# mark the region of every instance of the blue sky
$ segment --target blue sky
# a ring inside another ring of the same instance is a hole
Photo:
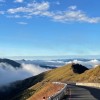
[[[99,36],[100,38],[100,0],[42,0],[0,0],[0,56],[51,56],[58,55],[56,56],[67,55],[100,55],[100,47],[99,45],[100,41]]]

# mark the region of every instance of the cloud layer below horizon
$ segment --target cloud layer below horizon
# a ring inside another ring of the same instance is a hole
[[[93,60],[85,60],[87,61],[81,60],[76,60],[78,59],[74,60],[73,59],[68,61],[66,60],[67,61],[61,60],[53,60],[55,61],[51,60],[47,61],[48,60],[44,61],[46,60],[38,60],[40,61],[36,60],[32,60],[34,61],[28,60],[27,62],[27,60],[23,62],[24,61],[18,61],[22,64],[22,68],[15,68],[10,65],[9,65],[6,63],[0,63],[0,83],[1,87],[2,85],[6,85],[7,84],[18,80],[22,80],[29,77],[39,74],[48,70],[51,70],[49,69],[43,68],[38,65],[42,65],[53,66],[58,67],[68,64],[73,63],[71,62],[81,64],[89,68],[94,68],[98,65],[100,65],[100,61],[95,59]]]
[[[4,63],[0,63],[0,85],[5,85],[12,82],[19,80],[22,80],[29,77],[39,74],[45,71],[50,70],[48,69],[42,68],[39,66],[31,64],[22,64],[22,68],[15,68],[8,64]]]

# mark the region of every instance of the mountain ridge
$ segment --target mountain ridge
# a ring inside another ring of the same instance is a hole
[[[10,65],[15,68],[20,68],[21,66],[21,64],[13,60],[7,59],[6,58],[2,59],[0,57],[0,63],[6,63]]]
[[[48,82],[58,81],[67,83],[74,82],[100,82],[99,78],[95,80],[95,78],[98,71],[99,73],[100,69],[100,66],[97,67],[92,69],[86,69],[88,68],[84,67],[84,72],[80,74],[81,73],[75,73],[73,70],[73,64],[69,64],[58,68],[56,68],[52,70],[47,71],[33,77],[28,78],[22,81],[19,81],[12,84],[12,86],[14,86],[12,89],[10,86],[10,93],[9,91],[7,96],[3,96],[5,97],[9,96],[7,97],[11,99],[2,99],[5,100],[25,100],[29,98],[35,93],[39,91],[42,87],[42,85]],[[81,66],[82,68],[82,65],[78,64],[74,64],[78,66],[77,67]],[[100,74],[98,73],[97,78],[98,77],[99,77]],[[92,74],[92,80],[90,77]],[[10,97],[14,96],[13,97],[13,98]]]

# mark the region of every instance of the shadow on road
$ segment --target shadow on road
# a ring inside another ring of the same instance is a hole
[[[100,89],[90,87],[82,86],[70,85],[72,84],[68,85],[67,91],[66,95],[60,100],[100,100]]]
[[[94,98],[97,98],[95,99],[100,100],[100,89],[96,88],[89,87],[81,86],[77,86],[83,88],[87,90],[91,93],[92,96],[94,96]]]

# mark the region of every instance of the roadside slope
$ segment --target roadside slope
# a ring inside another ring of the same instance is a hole
[[[71,63],[73,64],[69,64],[55,69],[44,72],[36,76],[28,78],[22,81],[17,82],[13,84],[13,87],[10,87],[10,92],[7,93],[9,93],[8,96],[10,99],[11,100],[25,100],[29,98],[34,94],[41,90],[47,82],[52,82],[57,81],[69,83],[70,82],[100,82],[100,66],[97,67],[89,70],[85,67],[79,64],[75,64]],[[83,71],[81,69],[82,67]],[[13,97],[13,98],[11,97],[12,95]],[[10,98],[9,96],[10,94]],[[7,100],[9,100],[8,98]],[[73,67],[74,66],[76,67]]]

